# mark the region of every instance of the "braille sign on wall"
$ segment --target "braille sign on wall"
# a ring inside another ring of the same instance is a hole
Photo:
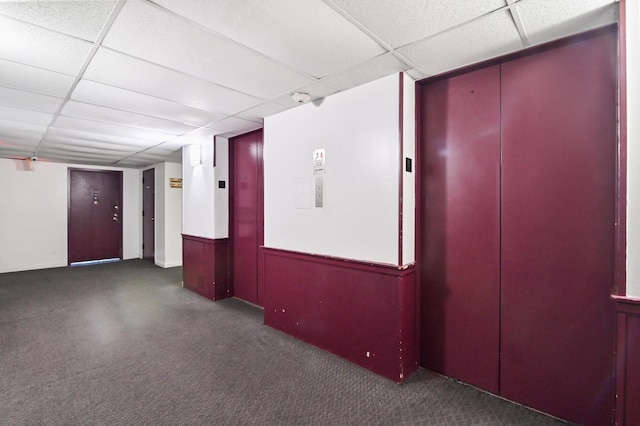
[[[172,188],[182,188],[182,178],[169,178],[169,187]]]
[[[325,168],[326,155],[324,147],[323,148],[313,150],[314,183],[315,193],[315,207],[323,207],[323,180]]]

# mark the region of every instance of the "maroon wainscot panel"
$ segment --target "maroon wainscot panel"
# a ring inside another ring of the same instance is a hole
[[[212,300],[220,300],[229,296],[228,277],[229,273],[228,262],[228,239],[211,239],[183,234],[183,283],[184,287]]]
[[[385,377],[398,382],[404,381],[417,367],[416,315],[415,292],[415,268],[411,267],[404,269],[392,266],[377,265],[264,248],[264,288],[265,324],[344,358]]]
[[[612,296],[617,306],[617,354],[616,369],[617,373],[616,394],[616,425],[640,425],[640,299],[635,299],[618,296]]]

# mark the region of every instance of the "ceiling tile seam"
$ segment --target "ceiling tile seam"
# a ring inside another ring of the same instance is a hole
[[[202,127],[203,125],[191,123],[184,121],[179,121],[174,119],[170,119],[144,113],[140,113],[122,109],[120,108],[115,108],[89,102],[79,101],[72,98],[68,100],[84,105],[102,108],[118,112],[135,115],[146,118],[161,120],[168,123],[186,126],[194,128]],[[108,124],[137,129],[144,130],[149,130],[153,131],[157,129],[154,128],[144,127],[99,119],[65,113],[61,111],[59,116],[61,116]],[[182,133],[169,133],[178,135]],[[160,132],[164,134],[168,132]],[[182,105],[181,103],[176,105]]]
[[[451,31],[456,30],[467,25],[501,12],[509,10],[516,5],[506,4],[506,5],[480,15],[460,23],[437,32],[415,40],[413,41],[397,47],[396,50],[402,49],[408,46],[420,43],[439,36]],[[420,71],[424,73],[421,69]]]
[[[189,24],[197,27],[219,38],[237,45],[249,50],[253,53],[305,78],[313,80],[317,80],[320,78],[310,74],[291,65],[286,63],[244,44],[236,40],[215,31],[188,18],[162,6],[156,3],[152,0],[141,0],[158,9],[168,14]]]
[[[524,23],[520,14],[515,0],[507,0],[508,5],[513,6],[509,10],[510,14],[515,25],[517,29],[522,42],[525,48],[531,46],[531,42],[529,41]]]
[[[160,134],[164,134],[172,136],[181,136],[183,133],[175,133],[144,127],[135,126],[101,120],[90,118],[82,117],[60,113],[58,117],[77,119],[94,123],[105,124],[112,126],[125,128],[128,129],[147,131]],[[51,128],[56,129],[61,129],[54,125],[50,125]],[[191,127],[196,127],[198,126],[191,125]],[[111,135],[114,136],[119,136],[117,135]]]
[[[69,74],[59,71],[34,65],[5,58],[0,58],[0,61],[4,61],[36,69],[62,75],[68,77],[75,77],[76,74]]]
[[[357,28],[388,52],[385,53],[390,53],[410,68],[417,69],[416,65],[402,55],[398,54],[392,46],[379,37],[356,19],[356,18],[351,15],[337,5],[331,0],[322,0],[325,4],[345,19],[349,23]]]
[[[257,96],[254,94],[247,93],[235,88],[223,85],[217,82],[210,81],[198,76],[161,64],[136,56],[130,54],[107,46],[101,46],[101,48],[142,62],[165,69],[166,70],[177,73],[190,78],[196,79],[204,83],[221,88],[232,91],[236,93],[265,101],[267,101],[267,99]],[[89,81],[94,81],[98,83],[105,84],[98,81],[87,79]],[[204,109],[200,107],[192,106],[196,108]],[[154,95],[146,95],[150,97]]]
[[[36,156],[43,143],[44,140],[48,134],[51,127],[55,122],[68,101],[94,56],[115,20],[126,2],[126,0],[117,0],[117,1],[110,13],[97,38],[85,59],[81,68],[75,77],[73,82],[60,106],[54,115],[52,120],[47,129],[41,138],[33,154],[35,156]]]

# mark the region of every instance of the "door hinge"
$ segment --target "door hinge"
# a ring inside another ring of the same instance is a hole
[[[142,245],[142,249],[144,250],[145,246],[144,242]]]
[[[143,218],[145,216],[145,212],[143,209],[142,214]]]

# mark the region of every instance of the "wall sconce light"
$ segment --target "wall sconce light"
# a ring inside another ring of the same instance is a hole
[[[191,166],[197,166],[202,164],[201,151],[201,145],[197,144],[194,144],[189,146],[189,157]]]

